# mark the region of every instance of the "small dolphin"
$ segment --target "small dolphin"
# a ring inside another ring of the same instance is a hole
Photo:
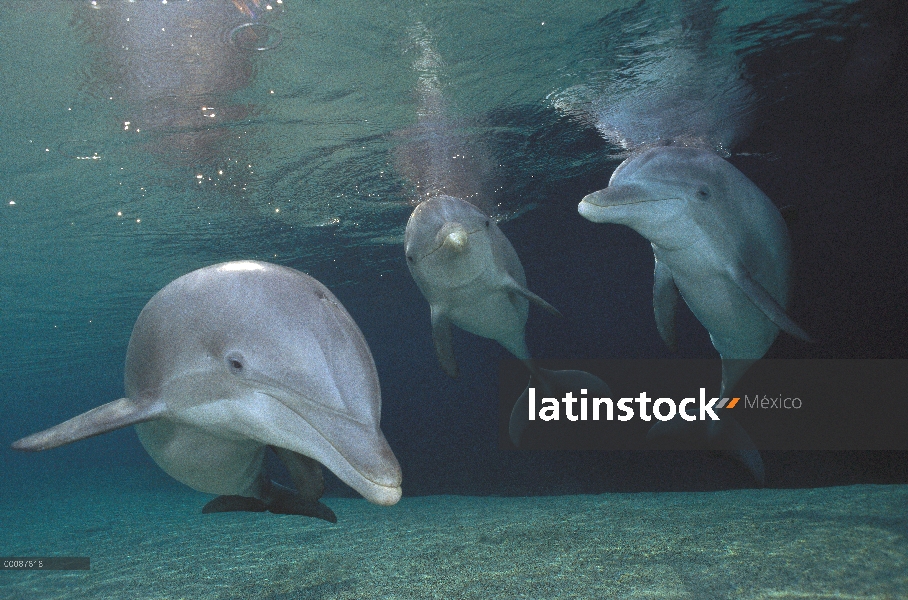
[[[578,371],[548,371],[534,367],[525,340],[525,329],[530,301],[560,317],[560,312],[547,302],[527,289],[524,270],[515,250],[493,220],[470,203],[452,196],[440,195],[418,205],[411,215],[405,231],[405,250],[408,267],[419,289],[430,304],[433,338],[437,355],[443,369],[452,377],[458,377],[458,368],[452,346],[452,324],[476,335],[495,340],[525,364],[532,374],[531,385],[541,386],[545,395],[561,397],[561,391],[591,388],[601,395],[608,395],[608,385],[590,374]],[[517,446],[525,427],[526,401],[523,397],[515,406],[511,419],[511,438]]]
[[[223,263],[196,270],[171,282],[146,304],[134,327],[127,351],[125,370],[126,396],[12,444],[18,450],[45,450],[134,424],[141,442],[155,462],[171,476],[199,491],[223,495],[209,503],[202,512],[245,510],[300,514],[336,521],[333,511],[318,501],[324,489],[320,462],[371,502],[389,506],[401,499],[401,469],[379,427],[381,403],[378,375],[368,345],[352,318],[329,290],[315,279],[292,269],[261,262],[245,261]],[[287,467],[298,493],[270,481],[264,473],[265,448],[270,446]]]
[[[437,356],[444,370],[452,377],[458,377],[458,367],[453,353],[451,324],[479,336],[495,340],[516,357],[527,362],[530,358],[524,334],[530,300],[557,316],[558,310],[527,289],[524,271],[515,250],[493,220],[467,201],[441,194],[418,205],[409,218],[405,233],[405,251],[409,269],[419,289],[430,304],[433,335]]]
[[[768,197],[739,170],[710,150],[669,146],[648,149],[624,161],[614,172],[607,188],[585,196],[577,211],[590,222],[626,224],[651,241],[655,259],[653,307],[659,334],[671,349],[676,350],[675,312],[679,291],[693,313],[706,328],[723,361],[722,394],[729,393],[751,363],[763,356],[782,329],[809,342],[810,338],[785,312],[789,283],[790,243],[785,222]]]

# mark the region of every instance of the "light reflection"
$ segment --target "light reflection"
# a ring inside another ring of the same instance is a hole
[[[92,7],[105,10],[83,11],[75,20],[86,32],[89,42],[99,49],[95,65],[86,72],[91,78],[85,86],[99,91],[107,98],[117,97],[129,112],[121,117],[122,131],[137,135],[144,130],[146,146],[166,163],[195,167],[216,167],[226,162],[225,153],[231,134],[225,125],[246,119],[255,114],[255,105],[228,101],[235,93],[247,87],[254,77],[253,53],[230,42],[228,33],[240,25],[254,24],[264,32],[273,33],[265,24],[259,22],[259,13],[264,11],[257,0],[238,0],[233,3],[216,0],[202,0],[191,2],[129,3],[92,0]]]

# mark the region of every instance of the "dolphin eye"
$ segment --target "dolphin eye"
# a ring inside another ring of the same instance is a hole
[[[702,200],[707,199],[710,195],[710,189],[706,186],[701,186],[696,193],[697,197]]]
[[[243,373],[245,366],[245,362],[242,356],[238,353],[232,353],[226,357],[226,363],[229,371],[234,374],[238,375]]]
[[[407,255],[407,259],[409,262],[413,262],[414,260],[412,256],[413,255]]]
[[[485,226],[488,228],[490,225],[490,221],[488,220],[485,221]]]

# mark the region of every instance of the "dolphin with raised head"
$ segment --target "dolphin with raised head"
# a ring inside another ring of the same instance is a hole
[[[125,362],[125,396],[13,444],[15,450],[45,450],[134,424],[140,440],[154,461],[172,477],[199,491],[222,495],[206,505],[202,512],[241,510],[302,514],[336,522],[333,512],[319,501],[324,489],[322,464],[374,504],[393,505],[401,498],[401,469],[380,428],[381,396],[373,358],[361,331],[335,296],[318,281],[294,269],[261,262],[239,261],[205,267],[178,278],[159,291],[142,310],[132,332]],[[265,451],[269,446],[287,467],[297,491],[273,483],[265,472]]]
[[[608,385],[592,375],[581,371],[552,371],[539,368],[533,364],[524,338],[530,301],[559,317],[561,312],[527,288],[524,270],[515,250],[493,219],[468,202],[452,196],[440,195],[419,204],[410,216],[405,233],[405,252],[409,269],[418,287],[430,305],[433,337],[436,353],[443,369],[453,378],[459,375],[452,343],[452,325],[479,336],[495,340],[526,365],[532,375],[531,385],[541,386],[543,395],[561,397],[563,391],[590,389],[601,395],[608,395]],[[510,430],[512,441],[519,446],[526,424],[527,391],[526,390],[512,411]]]
[[[669,348],[676,350],[675,310],[679,294],[706,329],[723,362],[721,394],[729,393],[743,373],[755,361],[762,357],[782,329],[808,342],[810,338],[785,312],[789,288],[790,242],[785,222],[769,198],[738,169],[709,149],[667,146],[648,149],[627,159],[614,171],[607,188],[585,196],[577,209],[590,222],[625,224],[650,240],[655,258],[653,303],[657,329]]]
[[[578,208],[580,214],[591,222],[625,224],[650,240],[655,258],[653,304],[657,330],[673,352],[676,348],[675,311],[679,294],[707,331],[722,360],[721,398],[730,392],[745,371],[769,349],[781,329],[809,342],[810,338],[786,313],[790,265],[790,242],[785,222],[769,198],[739,170],[711,150],[691,147],[661,146],[642,151],[625,160],[612,174],[608,187],[584,197]],[[689,423],[678,420],[654,425],[647,438],[702,439],[709,448],[725,451],[742,462],[762,485],[765,470],[757,448],[742,427],[732,417],[723,417],[721,421]]]

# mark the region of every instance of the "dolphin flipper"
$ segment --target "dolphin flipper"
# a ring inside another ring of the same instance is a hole
[[[653,304],[656,323],[660,335],[672,352],[677,352],[677,337],[675,323],[675,314],[679,292],[669,268],[664,262],[657,259],[655,263],[653,293]]]
[[[431,310],[431,316],[433,340],[437,356],[442,367],[448,375],[454,378],[458,377],[459,371],[453,349],[453,343],[452,324],[449,318],[439,309],[432,305]]]
[[[27,451],[39,451],[49,449],[139,423],[155,419],[165,411],[165,405],[160,402],[137,401],[129,398],[121,398],[81,414],[53,427],[18,440],[11,445],[13,449]]]
[[[559,317],[563,316],[558,309],[553,306],[537,295],[532,292],[524,286],[522,286],[512,279],[508,278],[505,286],[508,291],[515,293],[523,297],[554,315]]]
[[[767,292],[765,288],[752,278],[748,272],[742,266],[732,272],[731,276],[734,282],[761,311],[775,324],[781,329],[794,336],[809,342],[815,341],[789,317],[782,306]]]

